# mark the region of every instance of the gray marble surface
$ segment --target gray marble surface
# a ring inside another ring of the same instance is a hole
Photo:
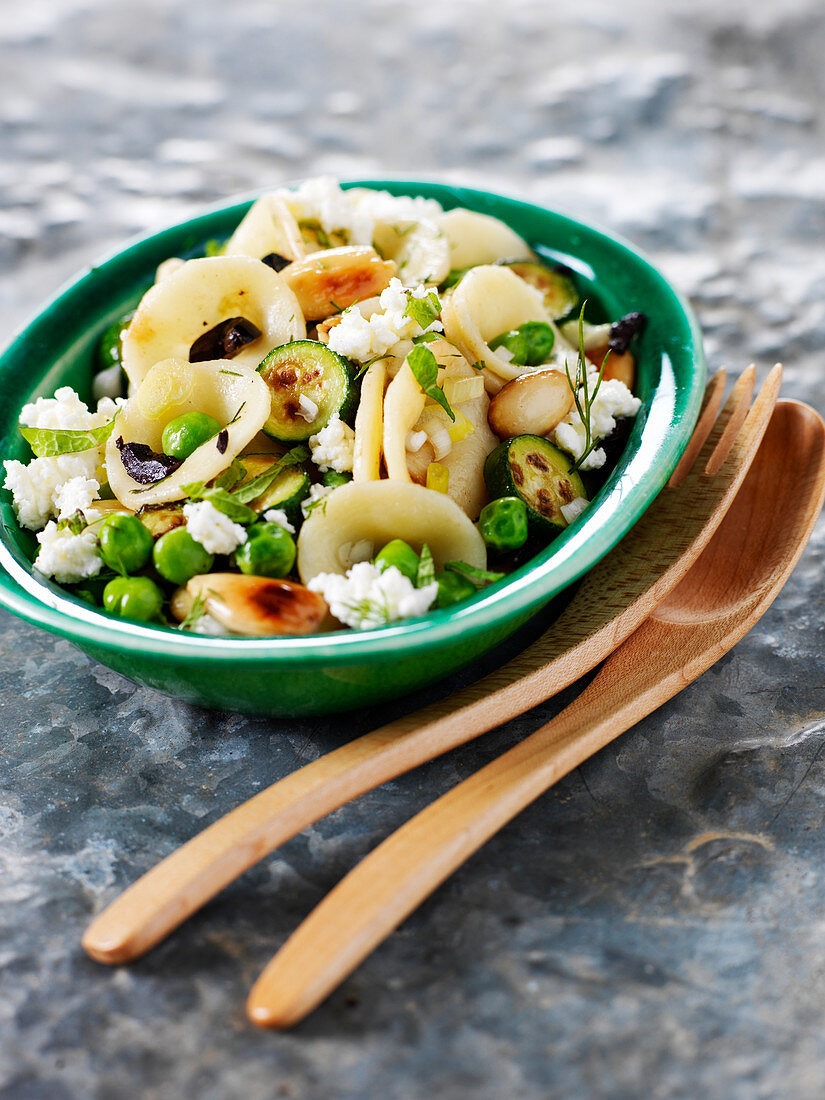
[[[327,721],[277,722],[201,712],[134,685],[46,634],[0,614],[0,1094],[7,1100],[118,1100],[122,1097],[503,1100],[555,1097],[819,1098],[825,1071],[823,878],[825,531],[820,528],[787,588],[759,626],[697,683],[535,803],[446,884],[309,1020],[289,1034],[259,1033],[244,1021],[244,994],[272,951],[343,873],[396,825],[556,711],[559,700],[337,812],[271,856],[138,966],[113,971],[87,961],[78,940],[91,915],[159,857],[238,801],[379,719],[374,713]],[[521,194],[618,230],[646,249],[696,304],[711,365],[786,362],[785,393],[825,408],[821,379],[825,357],[825,18],[820,0],[543,3],[535,0],[293,2],[289,0],[31,0],[1,5],[0,38],[0,330],[14,329],[72,272],[135,233],[173,221],[211,200],[308,174],[424,174]]]

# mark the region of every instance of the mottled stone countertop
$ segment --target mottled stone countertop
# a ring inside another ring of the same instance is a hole
[[[781,597],[755,630],[698,682],[532,805],[445,885],[309,1020],[288,1035],[257,1032],[243,1017],[244,994],[272,951],[345,871],[399,823],[559,709],[558,700],[337,812],[275,853],[139,965],[117,971],[94,965],[78,943],[89,917],[158,858],[231,806],[388,713],[283,723],[199,711],[132,684],[53,637],[0,613],[0,1094],[7,1100],[280,1097],[359,1100],[534,1100],[551,1097],[820,1098],[825,1070],[825,877],[823,873],[825,532],[820,528]],[[567,8],[534,0],[318,1],[32,0],[4,8],[0,39],[0,331],[10,332],[70,274],[135,233],[171,222],[218,198],[309,174],[420,174],[517,193],[608,226],[644,248],[696,305],[711,366],[786,363],[785,393],[825,409],[825,20],[821,1],[581,0]]]

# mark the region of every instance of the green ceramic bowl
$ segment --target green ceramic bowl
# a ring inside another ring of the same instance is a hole
[[[25,619],[71,641],[88,654],[130,678],[187,701],[223,710],[283,716],[318,714],[359,707],[402,694],[451,673],[499,644],[611,549],[640,516],[662,488],[687,443],[700,408],[706,374],[700,332],[687,304],[650,263],[623,241],[557,213],[499,195],[435,183],[357,180],[359,185],[436,198],[445,208],[464,206],[502,219],[547,257],[565,263],[576,272],[583,291],[613,319],[633,310],[643,310],[650,319],[641,339],[637,391],[644,403],[622,458],[586,515],[527,565],[458,608],[433,612],[415,621],[364,632],[345,632],[304,638],[226,639],[196,636],[108,617],[32,572],[30,561],[36,546],[30,532],[20,531],[7,498],[0,506],[0,604]],[[212,209],[184,223],[132,243],[111,258],[89,269],[54,298],[33,322],[15,338],[0,360],[0,458],[29,458],[15,425],[23,403],[68,384],[88,398],[95,345],[104,327],[139,300],[161,260],[173,255],[197,254],[206,239],[228,237],[251,203],[247,200]]]

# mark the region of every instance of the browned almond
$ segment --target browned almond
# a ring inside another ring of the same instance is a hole
[[[396,271],[394,262],[382,260],[373,248],[352,246],[332,249],[312,254],[284,269],[282,276],[296,296],[307,321],[323,320],[353,304],[378,294],[385,288]]]
[[[554,428],[573,407],[574,399],[567,377],[560,371],[550,369],[526,373],[507,383],[491,399],[488,414],[488,423],[497,436],[502,439],[524,434],[545,435]]]
[[[191,598],[204,597],[206,612],[233,633],[256,636],[274,635],[304,635],[316,632],[327,614],[327,605],[320,595],[290,581],[232,573],[211,573],[190,578],[185,589]],[[178,604],[183,608],[185,602],[181,599]]]

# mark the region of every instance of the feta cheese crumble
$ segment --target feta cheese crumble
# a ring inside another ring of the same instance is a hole
[[[375,313],[367,320],[355,305],[343,311],[339,323],[329,330],[328,346],[339,354],[362,363],[387,354],[397,343],[422,335],[425,331],[443,332],[443,324],[436,318],[424,329],[412,317],[405,315],[409,296],[420,300],[435,292],[432,288],[421,285],[410,290],[405,289],[400,279],[393,277],[380,296],[381,311]]]
[[[326,486],[318,484],[311,485],[309,494],[301,503],[302,514],[306,519],[322,499],[334,490],[335,486]],[[322,509],[325,506],[321,505]]]
[[[322,573],[311,579],[307,586],[312,591],[320,593],[329,606],[333,616],[352,629],[370,629],[403,619],[423,615],[435,601],[438,590],[437,581],[418,588],[394,566],[381,570],[371,562],[363,561],[352,566],[345,575]]]
[[[312,423],[318,416],[319,406],[311,399],[302,393],[299,395],[297,415],[303,418],[308,423]]]
[[[186,521],[186,527],[192,537],[212,554],[229,554],[247,540],[247,531],[242,525],[235,523],[227,516],[214,507],[208,500],[195,503],[188,503],[183,506],[183,511]]]
[[[107,397],[101,398],[96,411],[92,413],[81,400],[76,392],[69,387],[60,387],[52,398],[38,398],[35,402],[24,405],[20,415],[20,423],[25,426],[42,429],[86,430],[103,426],[111,420],[118,408],[118,403]]]
[[[72,496],[80,497],[80,482],[88,489],[92,484],[100,487],[95,475],[98,469],[97,450],[91,450],[81,453],[35,459],[27,465],[15,460],[6,460],[5,465],[6,474],[4,487],[11,492],[18,519],[22,526],[35,531],[41,529],[51,517],[77,509],[68,509],[60,504],[70,504]]]
[[[310,437],[309,442],[312,460],[321,470],[333,470],[340,473],[352,471],[353,467],[355,432],[337,416],[334,416],[320,432]]]
[[[576,497],[574,500],[567,504],[560,505],[560,510],[562,515],[568,525],[572,523],[575,519],[585,511],[590,502],[584,497]]]
[[[615,428],[617,418],[627,416],[635,416],[641,406],[641,400],[635,397],[623,382],[613,379],[602,381],[590,411],[591,441],[604,438]],[[579,459],[584,452],[586,443],[586,429],[575,405],[556,427],[551,437],[557,445]],[[583,470],[600,468],[606,461],[605,451],[600,447],[591,452],[581,465]],[[598,379],[598,372],[588,373],[588,382],[591,392]]]
[[[63,483],[53,494],[54,504],[58,511],[58,518],[68,517],[79,511],[87,511],[98,496],[100,486],[97,480],[83,476],[76,476]]]
[[[33,567],[46,576],[51,576],[60,583],[72,583],[96,575],[102,567],[103,563],[98,551],[96,535],[89,527],[75,535],[68,527],[60,528],[54,521],[50,521],[45,528],[36,537],[41,546]]]
[[[266,522],[274,524],[281,527],[290,534],[295,534],[295,527],[290,523],[286,513],[283,509],[274,509],[269,509],[263,513],[263,518]]]

